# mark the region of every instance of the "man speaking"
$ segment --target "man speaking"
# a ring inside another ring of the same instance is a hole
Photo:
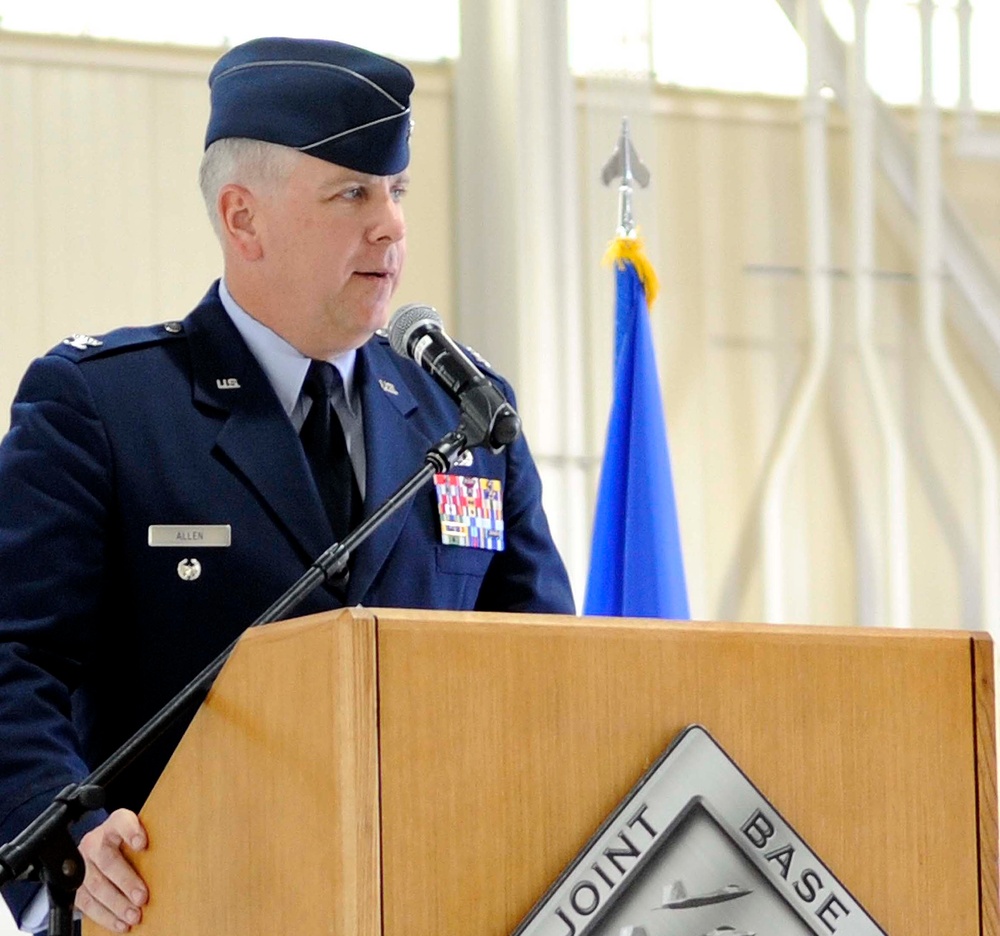
[[[200,182],[224,254],[224,275],[185,319],[97,336],[73,335],[30,366],[14,401],[10,431],[0,446],[0,842],[12,839],[66,785],[85,777],[299,578],[315,558],[372,512],[421,465],[426,451],[458,424],[458,409],[448,393],[414,363],[395,354],[380,334],[404,264],[406,236],[402,204],[408,185],[411,73],[397,62],[336,42],[271,38],[247,42],[224,55],[210,73],[211,110]],[[571,590],[542,511],[539,476],[523,438],[496,455],[478,449],[448,483],[490,492],[491,536],[463,538],[441,533],[444,492],[424,489],[356,551],[344,576],[311,594],[295,613],[315,613],[349,605],[573,613]],[[76,905],[96,922],[120,933],[139,921],[149,893],[120,848],[145,848],[145,834],[135,814],[183,731],[183,725],[136,761],[107,791],[109,812],[87,817],[80,846],[88,868]],[[17,917],[40,904],[32,885],[15,884],[4,893]],[[511,387],[489,373],[511,403]]]

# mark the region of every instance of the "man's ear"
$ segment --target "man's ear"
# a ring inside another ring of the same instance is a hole
[[[257,203],[254,195],[248,188],[232,183],[222,187],[219,192],[217,205],[224,241],[245,261],[256,261],[264,254],[260,240],[256,213]]]

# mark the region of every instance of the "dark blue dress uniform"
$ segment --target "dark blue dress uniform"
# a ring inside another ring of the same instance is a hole
[[[269,382],[219,301],[217,285],[182,323],[117,330],[94,343],[81,337],[31,364],[13,405],[11,430],[0,446],[0,841],[10,840],[66,784],[80,779],[115,749],[294,582],[332,541],[331,529],[298,437]],[[353,557],[345,605],[574,613],[569,583],[542,512],[539,476],[523,437],[498,456],[477,449],[472,464],[454,471],[502,482],[506,543],[502,553],[442,544],[435,488],[428,486],[363,544]],[[430,377],[375,335],[357,354],[367,465],[365,513],[370,513],[419,467],[427,449],[457,425],[457,406]],[[109,807],[139,808],[183,730],[179,728],[110,786]],[[229,547],[150,547],[149,528],[166,524],[231,527]],[[341,607],[335,589],[323,587],[301,604],[296,616]],[[199,576],[181,576],[179,565],[197,559]],[[19,913],[26,891],[6,894]],[[512,400],[511,388],[497,378],[499,388]]]

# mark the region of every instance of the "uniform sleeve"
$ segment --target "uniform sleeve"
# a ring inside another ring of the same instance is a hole
[[[542,483],[523,433],[506,449],[507,467],[503,501],[505,548],[492,561],[482,584],[475,610],[575,614],[575,606],[566,569],[553,541],[542,505]],[[513,390],[504,382],[494,377],[508,401],[516,407]]]
[[[10,430],[0,445],[0,841],[10,841],[66,784],[80,780],[89,772],[72,721],[72,696],[82,669],[97,651],[96,622],[105,583],[106,537],[111,486],[111,459],[106,437],[77,364],[52,354],[31,364],[12,406]],[[21,884],[4,893],[16,913],[30,894]]]

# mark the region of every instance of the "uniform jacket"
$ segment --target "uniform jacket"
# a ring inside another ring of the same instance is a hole
[[[223,309],[215,286],[184,322],[111,332],[98,345],[80,336],[31,364],[13,405],[11,429],[0,447],[0,842],[8,841],[64,787],[98,765],[285,591],[332,542],[331,531],[295,430],[259,366]],[[294,612],[295,616],[352,605],[574,613],[567,575],[551,540],[540,500],[540,479],[523,438],[498,456],[477,449],[472,465],[453,471],[502,481],[506,547],[502,553],[442,544],[435,492],[430,484],[357,550],[344,597],[324,586]],[[357,352],[367,463],[366,516],[421,466],[426,450],[458,424],[457,406],[431,378],[376,336]],[[184,728],[180,727],[109,787],[109,807],[139,808]],[[153,548],[147,543],[150,526],[229,524],[230,547]],[[178,563],[197,558],[201,576],[187,581],[178,574]],[[24,893],[7,894],[16,911]],[[497,378],[498,387],[512,400],[510,387]]]

